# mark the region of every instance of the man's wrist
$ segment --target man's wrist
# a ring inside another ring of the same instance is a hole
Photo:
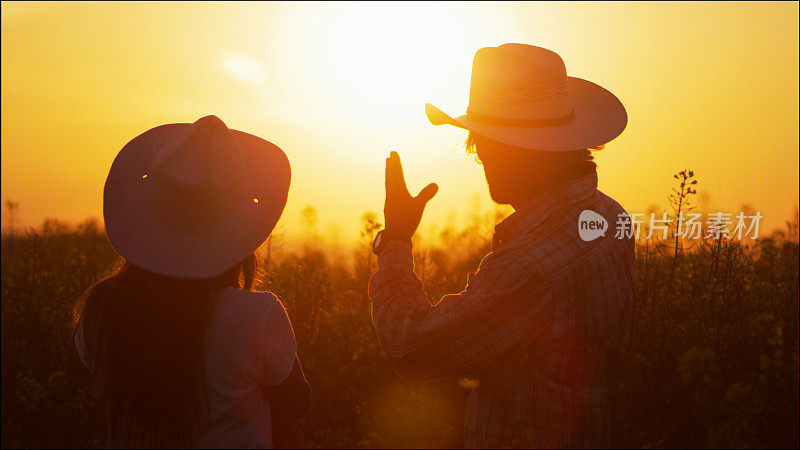
[[[399,240],[404,242],[411,243],[411,237],[413,233],[410,234],[406,232],[402,232],[394,228],[384,228],[383,232],[384,231],[391,240]]]
[[[413,271],[413,261],[412,244],[405,240],[396,239],[392,239],[383,246],[376,255],[379,269],[387,273],[405,272],[407,270]]]
[[[398,233],[396,229],[386,228],[377,233],[374,241],[373,242],[373,252],[378,255],[390,242],[395,241],[404,242],[411,246],[411,237],[404,233]]]

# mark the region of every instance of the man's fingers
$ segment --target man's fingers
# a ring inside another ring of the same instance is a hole
[[[394,178],[397,185],[398,189],[406,189],[406,183],[404,178],[404,174],[401,161],[399,155],[395,150],[390,153],[390,164],[392,168]]]
[[[389,158],[387,159],[386,176],[386,184],[387,192],[390,192],[400,194],[407,191],[403,170],[398,152],[392,151]]]
[[[390,166],[390,162],[389,158],[386,158],[385,163],[385,190],[386,194],[390,194],[391,192],[393,180],[392,181],[392,176]]]
[[[431,183],[424,188],[420,192],[415,198],[418,201],[424,206],[428,202],[435,196],[438,191],[438,185],[435,183]]]

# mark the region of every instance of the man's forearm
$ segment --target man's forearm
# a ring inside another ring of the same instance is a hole
[[[413,273],[413,264],[412,247],[409,241],[394,240],[388,243],[378,257],[379,270],[372,277],[369,287],[369,293],[374,305],[382,306],[387,305],[410,311],[431,308],[430,304],[423,289],[421,280]]]
[[[484,273],[497,274],[490,266],[481,268],[462,293],[446,295],[435,306],[429,303],[419,278],[414,275],[410,245],[393,243],[379,257],[379,269],[370,282],[370,295],[373,305],[373,321],[383,349],[392,365],[399,373],[414,378],[423,379],[474,374],[491,361],[502,356],[511,349],[524,343],[530,344],[546,336],[553,320],[550,295],[545,282],[537,272],[530,270],[517,286],[505,289]]]

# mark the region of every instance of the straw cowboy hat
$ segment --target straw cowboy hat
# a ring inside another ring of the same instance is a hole
[[[107,235],[113,247],[131,263],[151,272],[178,278],[205,278],[217,276],[240,262],[264,242],[276,224],[285,206],[291,177],[290,164],[284,152],[277,146],[252,134],[230,129],[217,116],[206,116],[193,123],[175,123],[158,126],[139,135],[124,146],[113,162],[104,187],[104,216]]]
[[[430,104],[425,105],[426,115],[433,125],[449,124],[469,130],[486,137],[513,146],[544,151],[570,151],[599,146],[612,140],[623,131],[627,123],[627,115],[624,107],[616,96],[602,87],[584,79],[567,76],[564,62],[558,54],[544,48],[522,44],[505,44],[498,47],[488,47],[478,50],[474,56],[468,108],[466,114],[454,118]]]

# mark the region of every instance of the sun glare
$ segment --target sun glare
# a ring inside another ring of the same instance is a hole
[[[336,69],[332,81],[341,86],[352,101],[386,105],[413,104],[417,106],[436,89],[437,81],[459,73],[463,69],[457,47],[460,31],[467,25],[463,14],[445,5],[407,4],[370,4],[350,5],[332,19],[336,32],[331,34],[326,43],[327,66]]]
[[[242,55],[229,55],[223,59],[223,66],[229,74],[236,78],[256,86],[262,84],[264,80],[265,72],[263,65],[257,59]]]

